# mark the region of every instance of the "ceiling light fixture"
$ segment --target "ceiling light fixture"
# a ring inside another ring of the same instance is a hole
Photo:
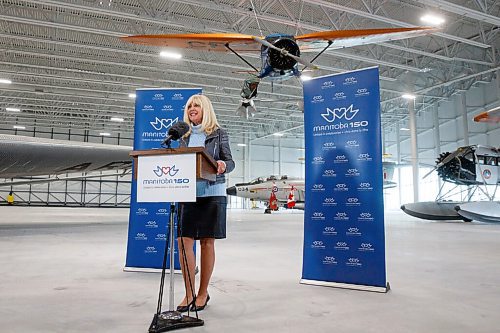
[[[181,59],[182,57],[182,55],[178,53],[166,51],[161,51],[160,53],[160,57],[165,58],[177,59]]]
[[[401,96],[401,97],[408,100],[415,100],[416,98],[416,96],[412,94],[410,94],[406,93]]]
[[[15,129],[25,130],[27,128],[25,126],[15,125],[12,127]]]
[[[443,24],[445,22],[444,18],[441,17],[436,15],[430,14],[426,14],[420,18],[422,22],[424,22],[431,25],[436,26]]]
[[[130,93],[129,92],[128,97],[131,98],[135,99],[136,98],[136,94],[134,93]]]
[[[408,131],[411,129],[403,127],[399,129],[402,131]]]
[[[279,133],[273,133],[274,136],[276,136],[280,137],[284,135],[285,134],[281,133],[277,132]]]
[[[18,108],[8,107],[4,109],[7,111],[12,112],[18,112],[22,111]]]
[[[101,136],[110,136],[111,134],[107,132],[102,132],[98,134]]]
[[[308,81],[312,79],[312,77],[308,75],[302,75],[301,74],[300,79],[305,82],[306,81]]]
[[[244,147],[248,146],[247,145],[243,143],[238,143],[237,146]]]
[[[110,121],[119,122],[123,122],[124,120],[124,118],[115,117],[111,117],[110,120]]]
[[[12,81],[8,79],[0,79],[0,83],[5,84],[12,84]]]

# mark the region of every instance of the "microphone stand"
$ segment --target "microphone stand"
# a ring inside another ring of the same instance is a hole
[[[157,310],[154,316],[148,331],[150,333],[159,333],[177,329],[200,326],[204,326],[204,321],[198,318],[198,314],[195,306],[195,310],[196,318],[184,315],[179,312],[174,310],[174,225],[175,203],[171,201],[170,205],[169,226],[169,235],[167,239],[164,253],[157,307]],[[170,245],[170,262],[169,271],[170,277],[169,300],[169,310],[167,311],[161,312],[164,285],[166,272],[166,266],[169,247]],[[170,148],[170,142],[165,144]],[[191,282],[191,278],[188,272],[188,277]]]

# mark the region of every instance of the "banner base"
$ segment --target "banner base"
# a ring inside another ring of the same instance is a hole
[[[387,281],[386,287],[369,286],[353,284],[322,281],[303,279],[301,279],[299,283],[303,284],[321,286],[340,288],[366,291],[384,293],[388,292],[390,290],[390,286]]]
[[[155,268],[139,267],[129,267],[125,266],[123,269],[123,271],[128,272],[136,272],[155,273],[161,273],[163,269],[159,268]],[[181,274],[182,272],[181,270],[177,269],[175,269],[174,272],[176,274]]]
[[[175,311],[167,311],[159,315],[155,314],[152,322],[149,328],[148,333],[159,333],[178,329],[202,326],[204,325],[204,320],[196,318],[183,315]]]

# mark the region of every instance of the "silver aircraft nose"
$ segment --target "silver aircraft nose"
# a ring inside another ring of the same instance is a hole
[[[232,186],[226,189],[226,191],[227,195],[231,195],[236,196],[236,187],[234,186]]]

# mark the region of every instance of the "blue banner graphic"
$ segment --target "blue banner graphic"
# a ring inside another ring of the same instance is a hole
[[[304,82],[306,169],[306,202],[304,220],[304,239],[302,283],[338,286],[370,290],[370,286],[375,291],[386,291],[385,246],[383,196],[383,181],[381,139],[379,77],[378,67],[323,77]]]
[[[137,202],[137,184],[135,179],[132,180],[127,252],[126,259],[126,269],[135,268],[162,268],[162,264],[168,231],[168,224],[170,213],[170,203],[161,201],[158,197],[158,203],[145,203]],[[201,89],[142,89],[136,91],[134,139],[134,150],[144,150],[161,148],[161,144],[165,138],[170,127],[175,123],[183,120],[183,111],[186,102],[191,95],[202,93]],[[174,247],[175,258],[174,269],[180,269],[178,258],[177,244],[175,242]],[[172,148],[176,148],[179,144],[173,141]],[[177,221],[174,223],[176,229]]]

